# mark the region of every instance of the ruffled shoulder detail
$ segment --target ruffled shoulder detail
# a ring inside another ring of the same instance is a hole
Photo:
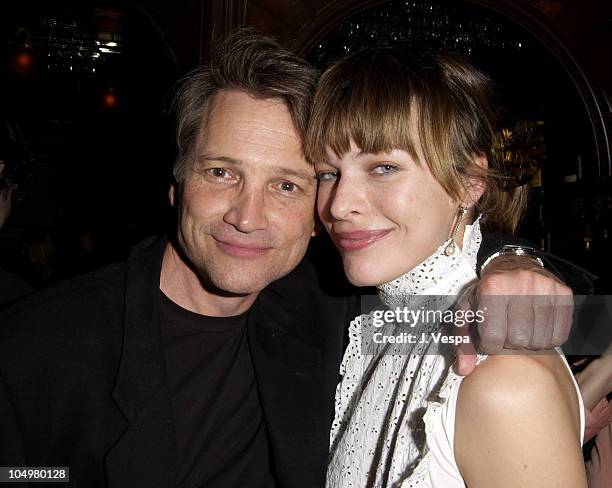
[[[330,433],[330,445],[332,447],[345,421],[346,413],[349,407],[355,391],[360,382],[361,376],[356,369],[363,365],[363,361],[356,360],[361,357],[362,322],[368,323],[368,315],[360,315],[351,321],[348,332],[349,338],[349,343],[345,351],[339,371],[341,377],[336,387],[335,400],[335,414]]]

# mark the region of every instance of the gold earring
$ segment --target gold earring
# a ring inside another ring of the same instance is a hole
[[[462,220],[467,210],[467,207],[460,206],[457,213],[457,221],[453,230],[450,241],[444,250],[444,254],[447,256],[451,256],[455,254],[457,247],[455,240]]]

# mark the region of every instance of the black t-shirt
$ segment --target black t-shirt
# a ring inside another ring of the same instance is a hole
[[[243,487],[266,488],[275,486],[270,466],[269,448],[253,365],[246,335],[246,314],[233,317],[213,317],[201,315],[182,308],[160,292],[160,309],[168,379],[171,392],[176,430],[178,469],[178,486],[185,488]]]

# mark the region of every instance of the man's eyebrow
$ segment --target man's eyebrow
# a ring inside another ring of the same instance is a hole
[[[270,170],[280,174],[285,174],[290,175],[306,180],[316,180],[316,176],[307,172],[284,166],[271,166]]]
[[[221,156],[204,154],[197,157],[197,161],[216,161],[228,163],[228,164],[241,165],[243,164],[242,160],[229,157],[225,156]]]

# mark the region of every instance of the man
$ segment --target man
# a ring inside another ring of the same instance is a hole
[[[313,169],[302,154],[302,139],[316,73],[303,61],[268,39],[241,32],[230,37],[221,47],[213,64],[188,78],[178,93],[178,156],[170,199],[179,212],[176,236],[152,239],[134,248],[126,265],[116,265],[59,285],[19,304],[0,318],[0,411],[0,465],[70,466],[72,485],[91,487],[201,487],[308,487],[323,486],[334,394],[343,347],[344,328],[357,312],[356,299],[347,297],[339,287],[328,289],[310,260],[302,260],[315,227],[314,206],[316,187]],[[484,290],[508,292],[506,284],[517,280],[525,293],[569,293],[568,289],[540,271],[497,272],[492,264],[488,269]],[[504,344],[505,322],[493,335]],[[536,266],[527,258],[526,269]]]
[[[4,121],[0,120],[0,230],[4,226],[11,212],[13,193],[22,180],[29,164],[29,160],[24,151],[24,144],[17,129],[13,126]],[[0,267],[0,309],[34,290],[23,280]]]

